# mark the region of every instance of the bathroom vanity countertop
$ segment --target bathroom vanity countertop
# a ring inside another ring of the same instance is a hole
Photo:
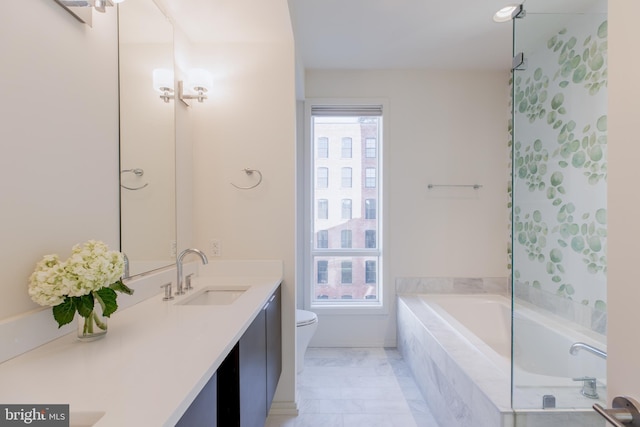
[[[246,276],[230,274],[223,268],[218,272],[226,275],[201,275],[193,281],[195,290],[168,302],[162,301],[162,294],[158,294],[131,307],[114,313],[109,320],[109,331],[104,337],[92,342],[79,342],[75,332],[64,336],[17,357],[0,364],[0,404],[69,404],[73,426],[74,414],[105,414],[93,425],[103,427],[150,426],[174,426],[266,303],[282,280],[281,265],[279,273],[248,277],[247,269],[237,270]],[[189,306],[176,304],[203,286],[245,285],[250,286],[239,299],[230,305]],[[120,295],[119,300],[128,296]]]

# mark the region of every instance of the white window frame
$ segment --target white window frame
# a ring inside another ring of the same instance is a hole
[[[329,158],[329,148],[328,144],[329,144],[328,138],[319,138],[318,141],[318,153],[317,151],[318,158]],[[325,145],[325,147],[320,147],[320,142],[323,142],[323,145]],[[320,155],[321,152],[324,152],[325,155]]]
[[[353,230],[349,229],[345,229],[341,230],[341,248],[346,248],[351,249],[353,246]]]
[[[353,217],[353,200],[349,198],[346,198],[341,200],[341,219],[346,220],[351,220]]]
[[[317,168],[316,183],[317,188],[328,188],[330,180],[329,175],[329,168],[328,168],[324,166],[318,166]],[[320,176],[320,172],[321,170],[326,172],[326,176]],[[321,181],[323,185],[319,185],[321,184]]]
[[[364,187],[367,188],[376,188],[376,186],[374,185],[369,185],[369,184],[372,179],[374,183],[376,183],[378,179],[377,172],[376,168],[368,167],[366,168],[365,169],[365,182]]]
[[[353,168],[351,167],[342,167],[341,170],[341,187],[344,188],[352,188],[353,186]]]
[[[377,139],[373,138],[366,138],[365,143],[365,157],[368,158],[373,158],[377,157]],[[373,142],[373,147],[369,147],[369,142]],[[368,155],[373,149],[373,156]]]
[[[316,236],[316,247],[319,248],[328,248],[329,241],[328,234],[328,230],[318,230],[318,232]],[[320,247],[319,242],[322,241],[328,246],[324,247]],[[321,235],[320,233],[322,233],[322,235],[323,239],[320,239]]]
[[[317,219],[325,219],[325,220],[329,218],[329,206],[328,199],[318,199],[318,205],[316,209],[317,215],[318,215]],[[324,202],[323,205],[325,206],[322,210],[323,214],[321,218],[320,214],[321,210],[320,209],[320,202]]]
[[[342,138],[341,139],[341,158],[344,159],[352,159],[353,155],[353,142],[352,138],[348,137],[344,137]]]
[[[386,174],[389,144],[388,127],[389,108],[387,99],[367,99],[363,98],[353,99],[336,99],[317,98],[306,100],[304,104],[304,137],[300,139],[301,159],[304,187],[300,193],[304,207],[300,219],[303,235],[300,241],[303,246],[303,256],[299,265],[303,268],[301,274],[303,285],[298,290],[302,292],[303,307],[324,314],[389,314],[394,292],[394,285],[388,274],[388,256],[385,256],[385,242],[389,240],[387,233],[388,228],[386,216],[388,195],[386,191],[389,187]],[[312,296],[313,284],[316,280],[312,254],[315,243],[312,235],[314,208],[311,197],[315,183],[315,172],[312,168],[313,163],[314,147],[311,143],[312,127],[311,106],[337,107],[335,106],[374,105],[382,106],[383,116],[380,124],[381,128],[380,137],[376,142],[376,154],[379,159],[378,166],[376,170],[378,178],[378,200],[376,208],[376,217],[379,221],[379,228],[377,236],[377,242],[380,253],[377,277],[378,285],[379,300],[372,304],[358,299],[354,303],[341,301],[335,304],[312,304]]]

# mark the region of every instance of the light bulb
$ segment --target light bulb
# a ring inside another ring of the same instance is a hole
[[[493,17],[494,22],[507,22],[511,20],[513,12],[521,5],[516,4],[512,4],[504,7],[497,11]]]
[[[105,10],[106,4],[106,0],[95,0],[94,6],[97,12],[104,13],[106,9]]]
[[[193,89],[205,92],[210,91],[213,85],[212,80],[212,76],[207,70],[198,68],[189,70],[188,75],[188,86]]]
[[[157,92],[173,91],[174,85],[174,74],[172,69],[153,69],[153,87]]]

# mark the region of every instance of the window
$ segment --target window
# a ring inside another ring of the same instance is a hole
[[[352,168],[348,167],[343,167],[341,171],[342,173],[342,177],[341,184],[343,188],[351,188],[352,186]]]
[[[365,247],[368,248],[376,248],[376,231],[374,230],[365,230]]]
[[[341,264],[341,283],[344,284],[351,284],[352,282],[352,262],[350,261],[342,261]]]
[[[365,171],[365,187],[368,188],[375,188],[377,179],[376,176],[376,169],[374,168],[366,168]]]
[[[377,270],[376,267],[376,261],[370,260],[369,260],[365,262],[365,282],[368,284],[376,283]]]
[[[342,158],[352,158],[352,138],[348,137],[343,137],[342,140]]]
[[[327,284],[328,282],[328,261],[324,260],[321,260],[317,262],[317,283],[320,284]]]
[[[318,206],[317,211],[318,219],[328,219],[328,200],[326,199],[319,199],[318,202]]]
[[[341,233],[341,248],[351,248],[352,246],[352,230],[342,230]]]
[[[309,217],[304,218],[306,234],[305,239],[304,260],[308,290],[305,294],[311,307],[352,310],[358,311],[360,307],[381,308],[383,304],[383,285],[382,280],[384,246],[382,225],[383,221],[383,193],[382,182],[384,153],[382,135],[382,105],[314,105],[310,99],[306,108],[310,125],[310,134],[305,146],[305,182],[312,184],[305,187],[305,211],[310,213]]]
[[[317,147],[317,157],[320,158],[328,158],[329,151],[329,143],[328,138],[324,137],[320,137],[318,138]]]
[[[376,219],[376,200],[374,199],[366,199],[365,202],[365,219]]]
[[[376,145],[376,139],[374,138],[366,138],[365,143],[365,157],[368,158],[375,158],[377,150]]]
[[[317,171],[317,187],[320,188],[328,188],[328,168],[324,167],[319,167]]]
[[[350,199],[343,199],[342,202],[342,219],[352,219],[352,200]]]
[[[316,247],[319,248],[317,249],[328,248],[328,230],[319,230],[317,234],[317,242]]]

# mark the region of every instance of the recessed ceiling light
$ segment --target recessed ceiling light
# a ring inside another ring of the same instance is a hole
[[[521,5],[517,4],[513,4],[504,7],[497,11],[493,17],[494,22],[507,22],[511,20],[513,12]]]

